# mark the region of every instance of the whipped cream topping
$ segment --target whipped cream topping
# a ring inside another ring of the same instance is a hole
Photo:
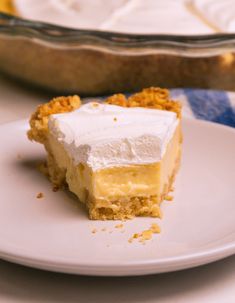
[[[73,28],[100,30],[128,33],[157,34],[209,34],[214,32],[214,28],[211,27],[188,8],[188,0],[96,0],[42,0],[38,1],[32,0],[14,0],[15,5],[18,12],[22,17],[36,21],[41,21],[60,25]]]
[[[233,0],[221,0],[217,1],[213,0],[193,0],[192,3],[196,11],[212,25],[217,28],[217,31],[221,32],[234,33],[235,31],[235,1]]]
[[[78,109],[69,113],[51,115],[49,119],[49,129],[51,134],[62,144],[69,155],[73,160],[75,164],[83,163],[95,170],[103,169],[109,167],[121,166],[139,164],[145,164],[159,162],[162,158],[165,152],[167,144],[171,138],[179,121],[175,113],[161,110],[142,108],[128,108],[94,102],[83,105]]]

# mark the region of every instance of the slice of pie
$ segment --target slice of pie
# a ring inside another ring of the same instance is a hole
[[[50,179],[55,185],[60,186],[67,184],[70,190],[78,197],[80,201],[86,204],[91,219],[123,219],[135,216],[146,216],[161,217],[160,204],[168,194],[171,189],[180,162],[182,137],[181,132],[181,106],[179,102],[170,100],[168,91],[160,88],[150,88],[126,98],[122,93],[110,97],[102,103],[92,102],[82,105],[79,96],[54,98],[51,102],[39,106],[30,119],[31,128],[28,132],[29,139],[43,144],[48,154],[47,160],[48,172]]]

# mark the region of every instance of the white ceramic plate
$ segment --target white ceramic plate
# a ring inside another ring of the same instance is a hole
[[[184,120],[184,146],[182,166],[177,178],[174,202],[163,202],[162,207],[164,215],[162,220],[151,218],[138,218],[123,223],[125,228],[114,228],[119,222],[90,221],[84,208],[77,202],[75,197],[67,192],[53,192],[51,185],[47,179],[35,169],[35,163],[45,157],[45,153],[39,144],[29,142],[26,137],[27,122],[20,121],[0,126],[1,147],[0,152],[0,257],[7,260],[38,268],[71,273],[95,275],[137,275],[166,272],[188,268],[215,261],[235,253],[235,131],[231,128],[211,123],[194,120]],[[135,232],[140,232],[149,227],[155,221],[161,226],[162,233],[154,235],[153,239],[143,244],[136,241],[129,244],[128,240]],[[36,196],[39,192],[43,192],[44,198],[37,200]],[[98,229],[96,233],[91,233],[94,228]]]

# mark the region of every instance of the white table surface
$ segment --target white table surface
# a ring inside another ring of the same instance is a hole
[[[55,273],[37,270],[13,264],[0,260],[0,303],[17,302],[85,302],[93,302],[97,303],[116,302],[144,302],[205,303],[216,302],[231,303],[235,302],[235,256],[204,266],[188,270],[166,274],[138,277],[114,278],[87,277]],[[0,123],[6,123],[17,119],[28,118],[30,114],[39,103],[49,100],[51,96],[45,93],[41,93],[33,89],[29,89],[0,76]]]

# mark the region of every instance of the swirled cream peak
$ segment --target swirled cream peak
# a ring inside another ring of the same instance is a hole
[[[94,170],[98,170],[108,167],[153,163],[160,161],[165,152],[167,144],[171,138],[178,123],[177,117],[175,113],[161,110],[135,107],[129,108],[95,102],[91,102],[83,105],[78,109],[69,113],[51,115],[49,121],[49,129],[52,136],[62,144],[69,155],[76,164],[82,163],[87,165]]]

